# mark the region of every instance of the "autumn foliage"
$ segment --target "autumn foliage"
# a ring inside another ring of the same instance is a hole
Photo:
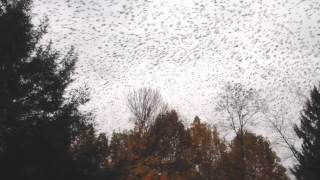
[[[246,91],[239,85],[234,88],[230,88],[224,99],[230,100],[230,95],[234,101],[223,101],[219,110],[229,109],[237,113],[238,119],[234,118],[235,113],[229,113],[232,124],[232,129],[236,134],[234,139],[229,142],[220,137],[217,128],[201,121],[199,117],[195,117],[190,126],[186,125],[183,120],[176,111],[168,109],[158,92],[148,88],[135,91],[128,97],[128,106],[133,115],[132,119],[135,127],[130,130],[122,132],[115,132],[109,137],[97,131],[91,115],[80,111],[79,107],[88,101],[88,95],[75,88],[75,95],[67,93],[69,86],[74,80],[72,75],[77,59],[74,53],[73,48],[63,56],[53,48],[53,44],[40,45],[41,36],[45,33],[46,28],[41,26],[38,30],[32,25],[30,12],[31,0],[10,1],[6,0],[0,0],[0,123],[0,179],[9,180],[139,180],[207,180],[211,179],[224,180],[254,180],[283,180],[288,179],[285,168],[281,166],[278,158],[271,148],[267,140],[246,130],[247,123],[253,120],[255,115],[261,109],[253,90]],[[299,137],[304,138],[303,154],[299,154],[301,166],[295,168],[299,177],[312,171],[316,177],[317,170],[310,169],[308,164],[314,151],[318,152],[319,142],[316,138],[319,133],[319,127],[312,137],[316,139],[312,144],[312,151],[310,151],[308,135],[305,131],[312,129],[311,122],[318,122],[317,118],[307,112],[311,110],[319,114],[318,106],[320,99],[318,91],[313,93],[314,101],[309,102],[302,118],[302,128],[295,127]]]
[[[182,179],[238,179],[242,176],[239,171],[239,160],[240,146],[237,137],[229,144],[225,140],[221,139],[215,127],[210,127],[207,123],[202,123],[198,116],[196,117],[190,127],[186,128],[175,111],[170,111],[158,116],[153,124],[148,131],[142,134],[138,134],[138,131],[131,131],[123,133],[114,133],[110,145],[110,156],[105,158],[110,158],[111,168],[113,168],[113,179],[143,179],[147,180],[152,179]],[[257,136],[247,131],[244,136],[244,142],[246,158],[246,166],[248,174],[242,179],[288,179],[285,168],[281,166],[279,159],[272,150],[268,141],[261,136]]]

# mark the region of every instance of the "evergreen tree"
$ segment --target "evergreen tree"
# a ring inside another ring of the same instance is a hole
[[[302,148],[301,152],[297,152],[298,158],[298,165],[294,166],[293,172],[297,179],[313,180],[320,179],[320,94],[318,88],[314,87],[311,93],[310,99],[306,103],[305,107],[301,113],[300,120],[300,126],[295,125],[294,129],[297,135],[302,141]]]
[[[80,127],[86,124],[87,117],[78,111],[78,106],[86,102],[87,98],[84,96],[76,96],[66,97],[65,90],[72,81],[71,75],[77,58],[71,49],[64,57],[52,49],[52,44],[45,46],[39,45],[39,41],[45,32],[45,25],[41,26],[37,29],[32,25],[31,21],[30,10],[31,0],[19,0],[15,1],[5,0],[1,0],[0,5],[0,108],[0,179],[41,179],[54,180],[73,179],[78,176],[75,169],[76,165],[69,148],[80,131]]]

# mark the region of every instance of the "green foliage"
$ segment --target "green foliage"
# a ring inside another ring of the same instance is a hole
[[[293,170],[294,173],[297,179],[313,180],[320,179],[320,119],[320,94],[318,88],[314,87],[311,93],[310,99],[306,103],[305,107],[301,113],[300,120],[300,126],[296,125],[294,129],[297,135],[302,141],[302,152],[297,152],[298,158],[298,163]]]
[[[72,49],[64,56],[53,50],[52,44],[45,46],[39,45],[39,41],[45,30],[44,26],[36,30],[31,23],[29,8],[32,1],[24,0],[19,1],[2,1],[1,5],[3,10],[0,16],[0,82],[0,118],[1,141],[0,148],[0,166],[1,170],[0,175],[6,179],[69,179],[77,176],[76,171],[76,164],[70,152],[70,146],[80,132],[80,128],[86,124],[88,117],[78,111],[78,106],[84,102],[87,97],[80,97],[67,99],[65,95],[65,90],[72,81],[71,75],[77,59]]]

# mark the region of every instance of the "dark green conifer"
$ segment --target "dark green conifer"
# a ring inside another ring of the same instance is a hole
[[[298,126],[296,125],[294,129],[297,135],[302,141],[302,148],[301,152],[297,152],[298,161],[298,165],[294,167],[293,171],[297,179],[311,180],[315,180],[320,179],[320,94],[318,88],[314,87],[311,93],[310,99],[306,103],[305,107],[301,113],[300,120],[300,125]]]
[[[87,101],[87,97],[83,96],[77,96],[67,97],[65,90],[72,81],[71,77],[77,58],[72,49],[64,56],[54,50],[52,44],[45,46],[39,44],[39,41],[45,32],[46,26],[45,24],[37,28],[31,23],[30,8],[31,4],[31,0],[18,0],[14,1],[6,0],[1,0],[0,7],[0,106],[0,179],[30,179],[35,180],[39,179],[54,180],[73,179],[80,175],[76,173],[76,162],[70,151],[70,147],[72,143],[78,135],[81,127],[85,124],[88,118],[83,114],[78,111],[78,106]]]

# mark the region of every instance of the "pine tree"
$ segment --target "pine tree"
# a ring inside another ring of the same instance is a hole
[[[301,113],[300,120],[300,126],[295,125],[294,129],[297,135],[302,141],[302,148],[301,152],[297,152],[298,158],[298,164],[294,167],[293,172],[297,179],[313,180],[320,179],[320,94],[318,88],[314,87],[311,93],[310,99],[306,103],[305,107]]]
[[[73,80],[71,77],[74,66],[77,59],[72,49],[64,56],[52,48],[52,44],[45,46],[40,45],[39,42],[46,29],[46,25],[35,28],[31,22],[30,10],[31,0],[0,0],[0,7],[0,107],[0,179],[45,179],[49,180],[66,179],[73,179],[78,176],[75,170],[76,164],[70,152],[70,147],[75,138],[80,133],[80,127],[86,124],[88,117],[78,111],[78,106],[86,102],[87,96],[76,96],[66,97],[65,91],[68,86]]]

